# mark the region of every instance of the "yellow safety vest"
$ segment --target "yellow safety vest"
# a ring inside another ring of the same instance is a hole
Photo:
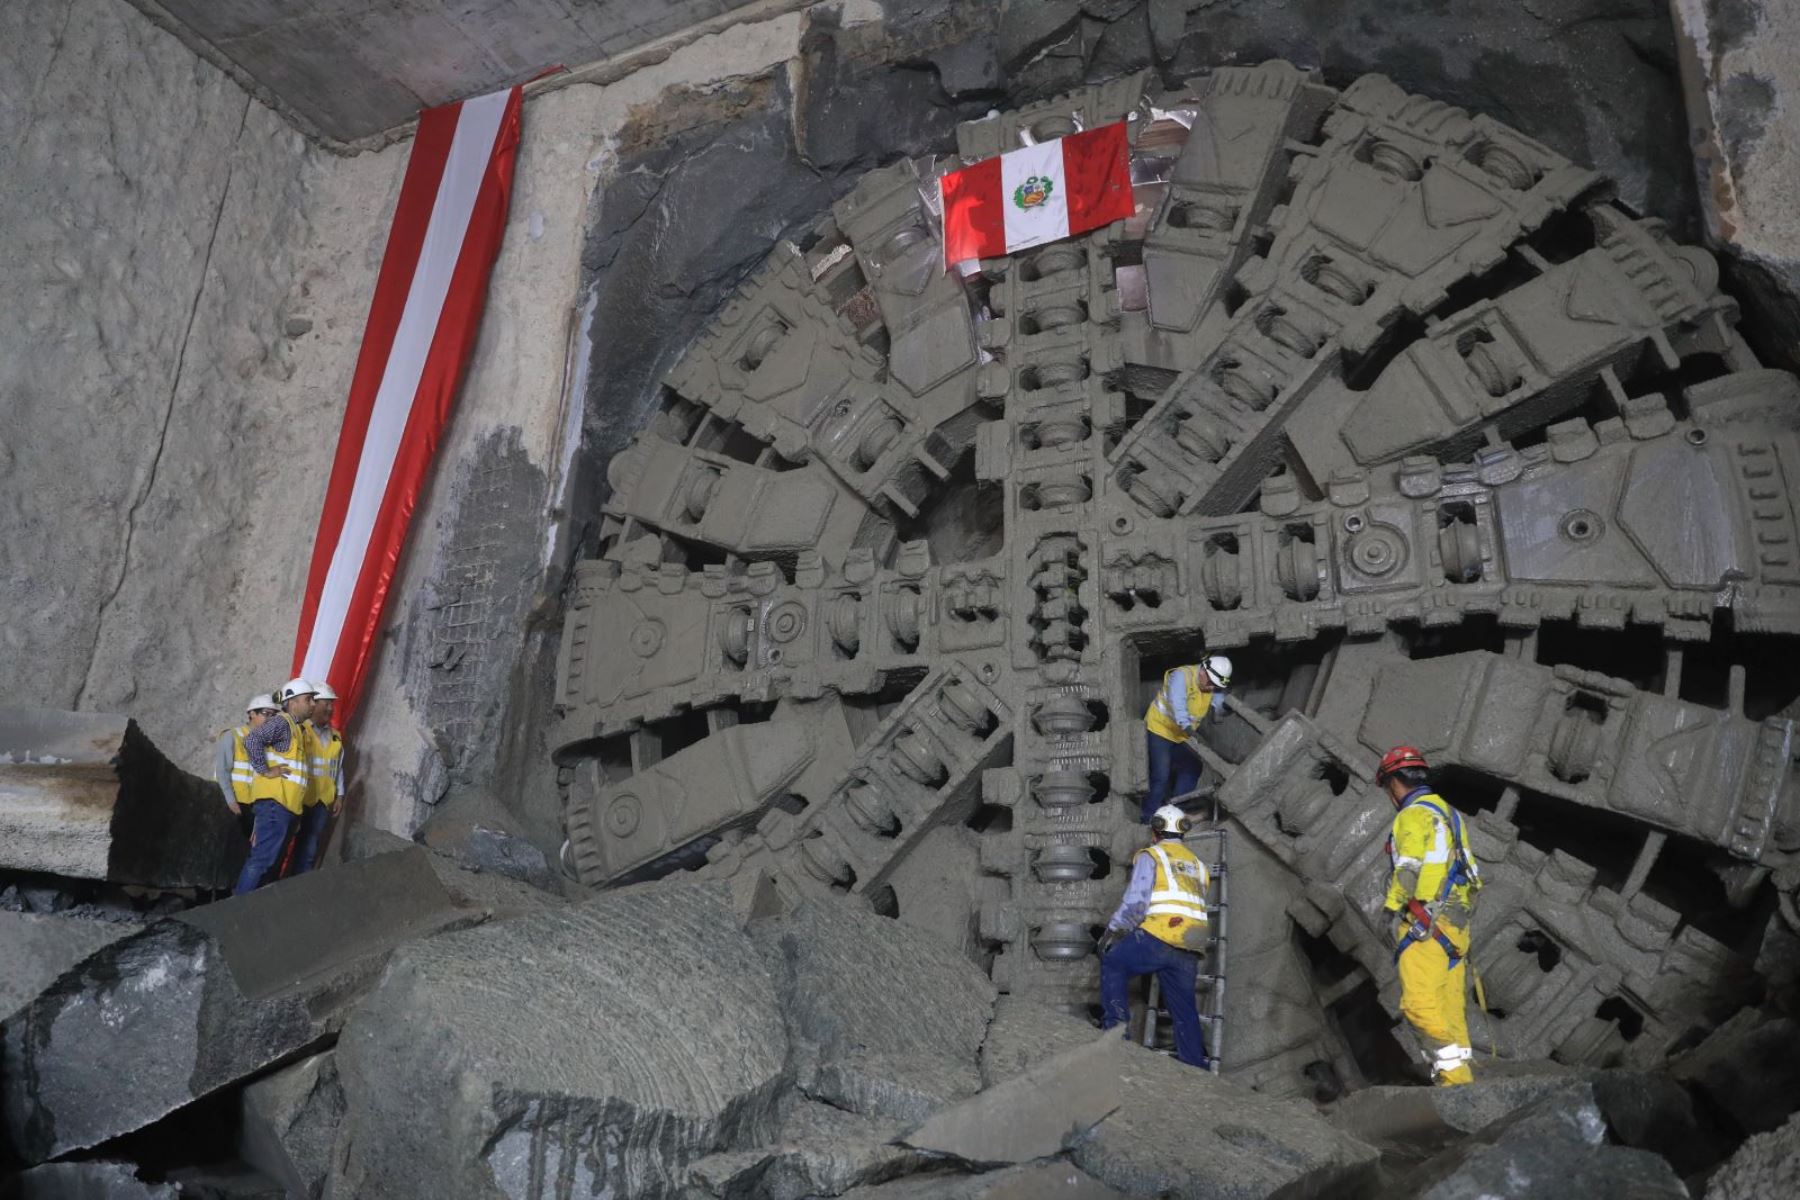
[[[302,727],[284,712],[270,719],[279,719],[288,722],[290,737],[287,751],[265,750],[267,765],[281,774],[273,780],[258,773],[253,776],[251,795],[253,801],[274,800],[296,815],[302,811],[309,786],[307,741]]]
[[[310,785],[305,802],[307,808],[321,803],[332,804],[337,800],[337,777],[338,763],[344,751],[344,742],[334,729],[324,736],[317,727],[309,720],[305,725],[309,754]]]
[[[234,753],[230,781],[235,798],[240,806],[252,803],[252,788],[256,776],[248,760],[244,739],[249,731],[248,724],[220,732],[230,732],[234,738]]]
[[[1150,856],[1155,866],[1155,879],[1146,915],[1140,926],[1153,936],[1175,947],[1197,952],[1205,948],[1208,920],[1205,903],[1210,881],[1208,869],[1189,849],[1178,843],[1158,842],[1138,853]]]
[[[1145,715],[1146,728],[1152,733],[1172,742],[1185,742],[1188,735],[1174,719],[1174,710],[1169,696],[1171,686],[1185,686],[1188,712],[1191,721],[1198,723],[1210,710],[1213,694],[1201,689],[1199,682],[1202,666],[1190,665],[1176,668],[1166,673],[1161,687]]]
[[[1480,885],[1476,861],[1468,844],[1466,822],[1438,794],[1427,792],[1408,800],[1394,818],[1389,848],[1394,871],[1385,904],[1390,911],[1398,911],[1415,898],[1433,906],[1452,896],[1463,909],[1471,908],[1471,892]],[[1408,895],[1398,873],[1403,866],[1415,867],[1418,872],[1415,895]],[[1455,881],[1450,876],[1458,857],[1457,848],[1465,868]]]

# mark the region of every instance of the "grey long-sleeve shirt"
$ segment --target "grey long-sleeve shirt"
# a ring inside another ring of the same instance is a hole
[[[236,797],[232,784],[232,776],[235,758],[235,748],[236,736],[234,729],[227,729],[221,735],[216,745],[215,760],[215,780],[227,805],[236,804]]]

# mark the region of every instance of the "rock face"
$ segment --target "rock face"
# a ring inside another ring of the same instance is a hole
[[[1310,1103],[1269,1098],[1160,1054],[1127,1044],[1117,1070],[1123,1105],[1074,1146],[1072,1161],[1099,1180],[1126,1193],[1166,1196],[1189,1200],[1250,1200],[1291,1188],[1294,1194],[1325,1195],[1350,1191],[1366,1178],[1379,1154],[1372,1147],[1336,1129],[1319,1117]]]
[[[46,916],[0,912],[0,979],[0,1021],[34,998],[65,970],[106,945],[137,932],[135,925],[57,916]]]
[[[930,935],[840,901],[809,900],[787,917],[755,924],[752,934],[766,947],[778,978],[799,1087],[809,1096],[866,1115],[918,1122],[947,1102],[974,1093],[982,1086],[976,1063],[996,998],[992,984],[956,950]]]
[[[137,1129],[218,1088],[236,1082],[329,1036],[396,944],[469,919],[431,875],[424,850],[417,850],[320,870],[168,919],[102,949],[69,970],[0,1027],[5,1047],[0,1079],[7,1140],[18,1157],[33,1163],[91,1146]]]
[[[1800,16],[1791,5],[1750,0],[1737,3],[1676,0],[1671,3],[1681,77],[1692,138],[1693,162],[1708,239],[1731,259],[1739,285],[1774,320],[1765,340],[1752,339],[1776,361],[1791,368],[1800,360],[1776,328],[1790,328],[1800,317],[1800,228],[1789,200],[1796,170],[1800,170],[1800,139],[1786,115],[1800,86],[1800,72],[1791,49],[1800,34]]]
[[[251,1083],[241,1096],[240,1158],[279,1183],[292,1200],[315,1200],[322,1195],[332,1164],[332,1155],[344,1109],[342,1090],[338,1083],[333,1053],[325,1052],[302,1060]]]
[[[245,855],[244,839],[213,784],[181,771],[160,753],[133,721],[123,716],[25,708],[0,708],[0,867],[145,886],[221,889],[232,883]]]
[[[1795,1116],[1777,1130],[1757,1135],[1747,1140],[1709,1182],[1705,1194],[1707,1200],[1767,1200],[1792,1194],[1795,1181],[1800,1178],[1800,1116]]]
[[[351,1130],[343,1186],[353,1195],[427,1194],[448,1200],[535,1195],[544,1179],[566,1180],[577,1195],[673,1196],[689,1163],[711,1154],[766,1143],[775,1131],[776,1102],[788,1082],[788,1050],[775,979],[740,924],[723,888],[670,886],[623,892],[416,944],[398,953],[381,983],[346,1024],[336,1050]],[[432,1119],[421,1120],[420,1097],[431,1097]]]
[[[1734,1123],[1743,1135],[1774,1130],[1800,1105],[1800,1023],[1789,1017],[1772,1017],[1755,1010],[1743,1010],[1712,1033],[1706,1040],[1671,1065],[1674,1078],[1695,1088]]]

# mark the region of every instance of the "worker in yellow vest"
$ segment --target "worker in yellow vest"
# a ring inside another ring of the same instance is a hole
[[[1143,802],[1141,822],[1150,824],[1151,814],[1174,798],[1192,791],[1199,785],[1202,763],[1186,741],[1207,714],[1224,712],[1224,693],[1232,677],[1232,662],[1224,655],[1211,655],[1195,664],[1178,667],[1164,674],[1163,682],[1145,715],[1148,774],[1148,788]]]
[[[1461,814],[1428,787],[1428,765],[1419,749],[1397,745],[1383,757],[1375,776],[1397,809],[1389,842],[1391,873],[1385,908],[1399,916],[1395,960],[1401,983],[1401,1014],[1414,1029],[1436,1082],[1442,1086],[1472,1083],[1471,1049],[1467,1025],[1465,978],[1472,910],[1481,879]]]
[[[310,781],[290,874],[299,874],[311,870],[316,864],[326,828],[340,806],[343,794],[344,741],[333,725],[336,694],[327,682],[318,683],[312,713],[304,728],[309,752]]]
[[[286,683],[277,696],[283,710],[244,737],[245,754],[255,775],[250,791],[253,820],[250,851],[232,894],[239,895],[258,888],[282,854],[293,820],[301,814],[310,783],[307,741],[303,725],[311,714],[315,687],[298,677]]]
[[[1129,984],[1136,977],[1155,973],[1173,1026],[1177,1059],[1202,1070],[1209,1064],[1196,999],[1198,964],[1208,942],[1208,918],[1205,904],[1210,882],[1206,866],[1181,842],[1190,825],[1188,815],[1176,806],[1164,806],[1151,815],[1153,843],[1135,855],[1130,882],[1100,941],[1102,1029],[1109,1029],[1129,1023]]]
[[[215,781],[228,808],[235,815],[241,815],[251,804],[250,792],[254,777],[244,746],[244,738],[252,731],[260,727],[279,710],[271,694],[258,694],[246,706],[247,724],[222,731],[217,740],[215,750]]]

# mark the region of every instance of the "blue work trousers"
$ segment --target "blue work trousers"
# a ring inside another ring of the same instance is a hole
[[[233,891],[233,895],[240,895],[258,888],[277,862],[283,850],[294,815],[276,800],[257,800],[251,806],[253,820],[250,851]]]
[[[1186,743],[1172,742],[1152,732],[1146,731],[1149,786],[1144,799],[1141,817],[1142,823],[1148,824],[1154,811],[1168,802],[1170,797],[1182,795],[1198,787],[1202,770],[1200,759]]]
[[[326,804],[320,803],[304,809],[300,821],[300,827],[289,875],[297,875],[312,870],[316,865],[324,834],[330,820],[330,809]]]
[[[1166,944],[1140,927],[1118,943],[1101,961],[1102,1029],[1111,1029],[1129,1022],[1130,1014],[1128,989],[1133,978],[1153,974],[1158,978],[1162,1000],[1171,1017],[1177,1058],[1182,1062],[1205,1070],[1208,1064],[1203,1031],[1200,1021],[1195,992],[1199,955]]]

